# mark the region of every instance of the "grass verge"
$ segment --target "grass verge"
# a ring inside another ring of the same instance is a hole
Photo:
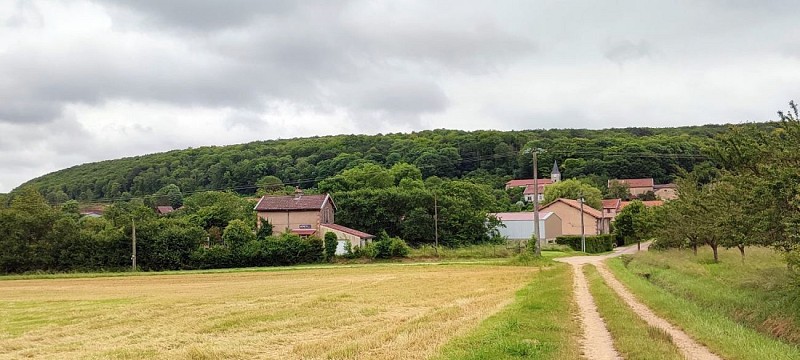
[[[482,322],[477,328],[464,336],[453,339],[443,347],[440,355],[434,359],[441,360],[456,359],[460,360],[499,359],[577,359],[581,356],[578,346],[580,328],[575,318],[570,315],[576,311],[572,293],[572,279],[569,265],[557,264],[549,269],[538,273],[533,281],[517,293],[514,302],[499,313]]]
[[[590,289],[601,316],[605,321],[614,341],[614,346],[623,358],[630,360],[645,359],[671,359],[682,360],[683,356],[674,344],[670,335],[663,330],[649,325],[631,310],[624,302],[611,288],[607,286],[594,266],[589,264],[583,267]]]
[[[738,323],[718,307],[703,305],[692,300],[688,294],[676,295],[651,282],[653,275],[641,276],[625,267],[622,259],[612,259],[607,262],[609,267],[618,279],[645,304],[660,316],[680,327],[697,341],[705,345],[715,353],[727,359],[800,359],[800,349],[796,346],[785,343]]]

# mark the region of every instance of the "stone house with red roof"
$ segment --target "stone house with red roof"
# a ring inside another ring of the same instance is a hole
[[[340,241],[339,247],[344,251],[343,241],[349,241],[353,247],[366,245],[374,236],[363,232],[335,224],[335,214],[336,206],[330,194],[310,195],[305,195],[299,188],[294,195],[286,196],[262,196],[254,208],[257,214],[257,223],[259,228],[264,221],[271,223],[273,230],[273,234],[277,235],[288,231],[303,236],[316,236],[324,239],[325,232],[334,232]]]
[[[637,197],[644,194],[648,192],[654,192],[654,182],[653,178],[641,178],[639,179],[614,179],[608,180],[608,184],[609,188],[613,183],[619,183],[627,186],[629,190],[630,196]]]
[[[571,199],[560,198],[540,208],[540,212],[553,212],[561,219],[562,227],[562,235],[581,235],[581,205],[579,201]],[[606,234],[610,233],[610,225],[612,218],[603,216],[603,212],[584,204],[583,209],[583,223],[585,235],[593,235]]]

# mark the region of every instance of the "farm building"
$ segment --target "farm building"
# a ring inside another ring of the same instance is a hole
[[[505,213],[495,213],[490,215],[494,216],[506,226],[498,228],[500,235],[506,237],[510,240],[530,240],[534,231],[534,216],[533,212],[507,212]],[[546,240],[551,241],[561,234],[562,225],[561,220],[554,212],[540,212],[539,216],[540,238]]]
[[[352,247],[358,246],[362,247],[373,240],[374,236],[363,232],[335,224],[334,219],[336,207],[330,194],[312,195],[305,195],[299,188],[293,196],[265,196],[260,199],[254,209],[257,213],[258,227],[264,222],[269,222],[273,228],[273,234],[277,235],[287,231],[303,236],[316,236],[322,238],[328,231],[336,234],[339,241],[337,248],[337,254],[344,254],[345,250],[344,242],[349,241]]]

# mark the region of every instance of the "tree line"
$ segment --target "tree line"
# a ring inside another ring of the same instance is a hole
[[[800,150],[800,119],[797,105],[791,101],[789,113],[779,112],[779,120],[768,127],[752,124],[737,125],[718,135],[704,150],[717,166],[711,171],[684,171],[677,181],[680,198],[667,203],[662,207],[631,214],[630,227],[624,230],[631,236],[641,238],[655,237],[654,248],[691,248],[696,252],[699,246],[709,246],[712,250],[715,262],[719,260],[718,252],[719,248],[737,248],[744,260],[748,246],[763,246],[775,248],[785,255],[789,267],[793,269],[800,266]],[[620,228],[620,219],[615,224]]]

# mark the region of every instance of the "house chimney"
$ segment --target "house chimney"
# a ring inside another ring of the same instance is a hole
[[[298,186],[297,186],[294,193],[295,195],[295,200],[296,200],[301,198],[303,194],[303,190]]]

